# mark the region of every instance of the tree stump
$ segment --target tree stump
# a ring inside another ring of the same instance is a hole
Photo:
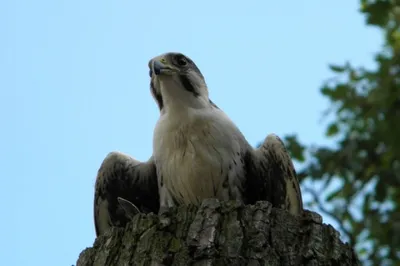
[[[351,247],[340,240],[338,232],[329,225],[323,224],[321,216],[306,210],[302,216],[296,217],[283,210],[274,208],[267,202],[258,202],[254,205],[243,205],[235,201],[221,202],[215,199],[208,199],[203,202],[201,206],[182,206],[172,209],[162,217],[155,214],[137,214],[125,228],[113,228],[106,234],[97,238],[92,248],[87,248],[81,253],[77,262],[77,266],[177,265],[187,266],[220,265],[238,266],[245,265],[255,266],[260,265],[359,265],[358,259]]]

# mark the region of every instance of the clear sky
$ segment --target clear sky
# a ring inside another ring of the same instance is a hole
[[[158,116],[158,109],[150,94],[147,63],[150,58],[168,51],[183,52],[194,60],[202,71],[208,83],[212,100],[230,116],[243,132],[251,144],[255,145],[269,133],[274,132],[282,136],[296,132],[304,143],[325,144],[324,125],[320,123],[321,113],[329,103],[320,95],[319,88],[323,81],[333,75],[328,69],[328,63],[341,63],[348,60],[357,65],[373,66],[372,57],[381,45],[381,36],[377,30],[365,27],[363,18],[358,12],[358,0],[320,1],[169,1],[39,0],[35,1],[3,0],[0,4],[0,60],[1,184],[0,198],[2,203],[0,254],[2,265],[12,266],[17,265],[49,266],[74,264],[83,249],[92,245],[95,238],[93,219],[93,197],[96,172],[106,154],[114,150],[125,151],[140,160],[146,160],[152,153],[152,132]]]

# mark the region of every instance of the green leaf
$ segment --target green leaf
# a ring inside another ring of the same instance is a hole
[[[345,224],[356,245],[369,243],[368,249],[357,249],[362,263],[377,262],[373,265],[397,265],[400,255],[395,249],[400,246],[400,232],[396,223],[400,218],[396,213],[400,213],[400,134],[400,82],[399,78],[400,70],[400,12],[394,8],[400,9],[399,0],[360,0],[361,10],[369,25],[378,26],[382,32],[381,42],[383,43],[381,50],[370,58],[375,63],[372,69],[368,66],[352,67],[351,62],[341,62],[328,66],[334,75],[321,85],[320,91],[323,96],[330,101],[326,108],[331,111],[329,117],[330,121],[325,130],[326,138],[337,136],[331,145],[301,145],[293,135],[285,139],[292,156],[302,158],[307,154],[307,164],[303,166],[302,172],[307,174],[307,180],[320,184],[321,178],[334,176],[335,182],[322,188],[317,192],[324,196],[327,209],[334,210],[340,220],[339,227]],[[392,249],[384,254],[379,250]],[[363,231],[365,236],[359,238]]]
[[[298,160],[298,161],[302,162],[305,160],[304,153],[305,147],[301,144],[298,141],[295,135],[289,135],[291,136],[287,136],[283,139],[285,140],[285,145],[293,158]]]
[[[330,87],[326,86],[325,86],[320,89],[320,90],[322,94],[326,96],[331,95],[329,94],[333,91],[332,90]]]
[[[380,27],[384,27],[388,23],[389,19],[390,12],[393,7],[392,6],[391,1],[387,0],[379,0],[372,3],[363,5],[363,7],[362,12],[366,14],[367,16],[367,23],[373,25],[379,26]]]
[[[358,252],[360,256],[363,256],[367,254],[367,250],[364,248],[363,248],[358,251]]]
[[[329,65],[329,68],[333,71],[337,73],[341,73],[345,71],[345,67],[340,66],[336,65]]]
[[[331,123],[328,127],[327,131],[326,132],[326,136],[331,137],[337,135],[339,131],[339,128],[337,124],[335,123]]]

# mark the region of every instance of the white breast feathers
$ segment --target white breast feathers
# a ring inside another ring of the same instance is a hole
[[[243,179],[243,167],[240,160],[241,150],[244,146],[244,139],[240,132],[232,122],[222,111],[213,108],[197,110],[191,109],[184,114],[174,116],[167,114],[162,115],[155,128],[153,143],[154,150],[153,155],[155,159],[159,179],[175,201],[181,204],[197,204],[206,198],[216,198],[227,201],[230,197],[229,186],[242,183],[238,179]]]

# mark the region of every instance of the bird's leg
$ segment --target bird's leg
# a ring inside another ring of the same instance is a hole
[[[158,215],[160,216],[160,224],[163,226],[169,226],[171,222],[171,219],[167,216],[163,214],[167,213],[169,209],[175,205],[172,196],[168,190],[161,181],[160,183],[159,181],[159,189],[160,203],[160,207]]]
[[[175,206],[174,201],[170,193],[166,187],[161,183],[159,186],[160,204],[159,215],[161,215],[167,212],[171,207]]]
[[[141,213],[139,209],[131,202],[127,200],[120,197],[117,198],[117,199],[119,203],[125,212],[127,218],[129,219],[133,219],[133,218],[136,214]]]

